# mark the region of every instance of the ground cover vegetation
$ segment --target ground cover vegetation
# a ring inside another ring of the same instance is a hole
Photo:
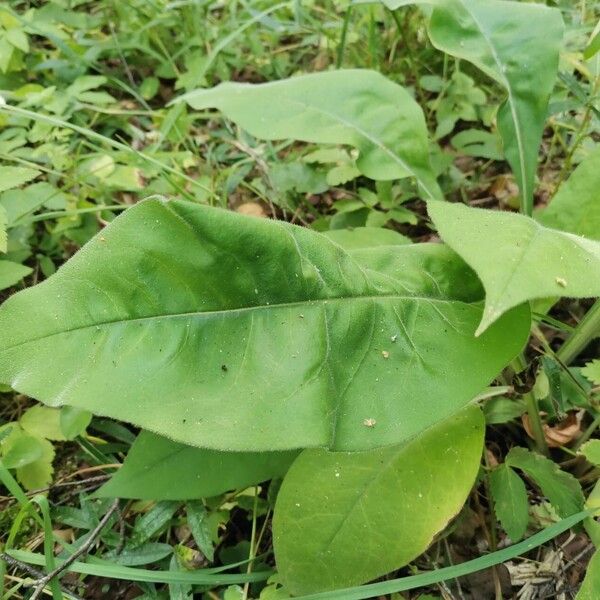
[[[264,1],[240,0],[10,1],[0,5],[0,568],[3,598],[118,598],[232,600],[335,599],[600,598],[600,436],[600,103],[600,5],[589,0],[534,2],[500,0]]]

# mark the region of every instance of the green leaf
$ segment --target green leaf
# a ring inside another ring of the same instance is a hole
[[[60,411],[60,429],[65,439],[71,440],[84,433],[91,421],[92,415],[89,411],[69,406],[64,406]]]
[[[334,453],[321,449],[305,450],[293,465],[284,480],[276,502],[273,527],[274,545],[278,571],[286,588],[298,595],[363,583],[401,567],[426,550],[433,538],[461,508],[472,486],[479,468],[485,424],[478,408],[471,408],[403,444],[360,453]]]
[[[215,496],[229,490],[247,487],[284,474],[296,456],[296,451],[280,452],[240,453],[216,451],[187,446],[142,430],[131,448],[123,465],[97,493],[99,496],[161,500],[181,500]]]
[[[25,432],[13,424],[10,433],[6,438],[2,440],[1,449],[2,461],[5,467],[12,469],[23,467],[42,458],[44,450],[38,438]]]
[[[134,548],[126,548],[119,554],[110,559],[119,565],[129,566],[132,567],[155,563],[172,554],[173,549],[169,544],[153,542],[148,542]]]
[[[7,252],[7,215],[4,208],[0,203],[0,252],[5,253]]]
[[[582,367],[580,371],[583,376],[590,381],[596,385],[600,385],[600,359],[595,359],[590,362],[586,363],[585,367]]]
[[[340,229],[323,232],[325,236],[345,249],[350,251],[354,250],[379,246],[398,245],[403,245],[412,243],[410,239],[395,231],[388,229],[372,227],[359,227],[352,229]]]
[[[575,170],[561,187],[545,210],[538,215],[539,222],[544,226],[565,231],[595,240],[600,240],[600,203],[598,199],[598,191],[600,187],[600,147],[587,157]]]
[[[588,441],[581,446],[578,453],[584,455],[587,461],[594,465],[600,467],[600,440],[596,439]]]
[[[487,425],[506,423],[522,415],[526,410],[526,406],[524,400],[520,399],[510,399],[502,397],[488,399],[483,406],[483,411]]]
[[[4,260],[0,260],[0,290],[10,287],[18,283],[23,278],[31,273],[32,269],[24,265],[10,261]]]
[[[62,441],[66,440],[61,427],[60,418],[61,410],[40,405],[36,405],[28,409],[22,416],[19,421],[22,428],[32,435],[54,441]]]
[[[38,441],[42,448],[42,453],[41,457],[30,463],[17,469],[17,480],[28,490],[34,490],[47,487],[52,481],[53,468],[52,464],[55,454],[53,445],[48,441],[38,437]]]
[[[531,218],[512,213],[472,208],[463,205],[429,201],[428,211],[442,239],[473,268],[483,283],[486,292],[485,311],[475,335],[480,335],[505,312],[511,308],[533,299],[559,296],[574,297],[590,297],[600,295],[600,243],[543,227]]]
[[[584,580],[576,596],[576,600],[597,600],[600,588],[600,550],[596,550],[589,562]]]
[[[505,465],[523,470],[538,486],[562,518],[572,515],[581,510],[584,504],[584,497],[578,480],[570,474],[561,470],[557,464],[549,459],[520,447],[514,447],[508,453],[505,460]]]
[[[529,520],[527,491],[524,482],[508,465],[502,464],[490,472],[490,488],[494,503],[495,513],[505,531],[513,542],[519,541],[525,534]]]
[[[195,542],[198,548],[207,559],[211,563],[214,558],[214,546],[212,540],[207,510],[200,501],[191,501],[186,504],[187,521]],[[225,474],[227,471],[223,471]]]
[[[451,144],[464,155],[487,158],[493,160],[503,160],[504,158],[501,146],[501,141],[496,134],[484,130],[472,129],[462,131],[451,138]]]
[[[374,71],[356,69],[315,73],[258,85],[228,82],[211,89],[199,89],[184,95],[178,101],[186,100],[194,109],[216,108],[251,134],[259,138],[271,140],[292,139],[325,144],[346,144],[359,149],[356,166],[366,176],[376,180],[390,180],[411,176],[416,178],[426,198],[441,198],[441,192],[430,168],[426,125],[422,110],[406,90]]]
[[[529,332],[530,318],[527,308],[517,309],[478,339],[473,334],[481,316],[481,289],[477,278],[452,251],[440,244],[416,244],[370,248],[348,253],[319,233],[284,223],[254,218],[186,202],[149,200],[138,204],[121,215],[45,282],[10,297],[0,309],[0,379],[19,391],[53,406],[66,404],[125,421],[186,444],[225,450],[256,451],[322,446],[345,450],[365,449],[404,441],[461,410],[521,350]],[[376,419],[378,427],[365,427],[364,419]]]
[[[409,3],[434,5],[428,28],[430,38],[434,46],[447,53],[470,62],[503,87],[508,95],[498,112],[498,129],[503,141],[506,158],[515,174],[527,213],[532,213],[534,179],[537,166],[538,150],[546,118],[548,101],[557,76],[559,52],[561,47],[564,27],[560,11],[538,4],[497,0],[418,0]],[[407,1],[383,0],[390,9],[407,5]]]
[[[18,187],[40,175],[39,171],[33,169],[22,167],[0,166],[0,192],[1,192]]]

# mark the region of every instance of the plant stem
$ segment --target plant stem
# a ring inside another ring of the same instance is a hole
[[[56,577],[76,561],[81,556],[89,551],[107,523],[118,508],[119,501],[117,498],[95,528],[89,535],[86,541],[67,559],[60,565],[35,583],[35,589],[29,600],[38,600],[43,593],[46,586]]]
[[[577,326],[574,331],[558,351],[557,354],[558,359],[567,365],[572,362],[583,349],[596,337],[600,335],[600,300],[597,300]]]
[[[536,398],[531,391],[524,393],[523,397],[526,403],[527,412],[537,451],[544,456],[548,456],[549,452],[544,433]],[[513,367],[516,367],[515,371],[522,371],[526,366],[524,356],[520,355],[515,359]]]
[[[600,414],[598,414],[587,428],[582,434],[576,441],[572,448],[575,451],[579,449],[584,443],[588,441],[595,431],[600,425]]]
[[[256,536],[257,528],[257,519],[258,497],[258,485],[255,489],[251,534],[250,545],[249,560],[246,573],[249,574],[252,572],[253,562],[257,552]],[[248,581],[244,584],[242,600],[247,600],[249,591],[250,582]]]
[[[340,43],[338,49],[336,64],[336,69],[340,69],[342,65],[344,52],[347,38],[347,34],[349,23],[350,18],[352,10],[352,4],[350,4],[346,10],[343,23],[342,28]]]

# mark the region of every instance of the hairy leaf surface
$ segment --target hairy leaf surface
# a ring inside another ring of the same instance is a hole
[[[354,69],[315,73],[263,84],[225,82],[214,88],[193,91],[180,98],[186,101],[195,109],[217,108],[254,136],[267,140],[294,139],[310,142],[333,144],[346,144],[359,149],[356,165],[364,175],[376,180],[398,179],[410,176],[415,177],[426,198],[441,198],[441,193],[430,166],[426,125],[422,110],[406,90],[375,71]]]
[[[600,243],[577,236],[547,228],[528,217],[512,213],[473,208],[458,204],[428,202],[428,211],[442,239],[464,259],[476,272],[484,285],[486,293],[485,310],[476,334],[481,334],[504,313],[511,308],[533,299],[561,296],[570,297],[591,297],[600,295]]]
[[[533,201],[533,190],[539,146],[546,117],[548,101],[557,76],[559,53],[564,27],[560,11],[537,4],[499,0],[416,0],[415,2],[383,0],[388,7],[395,8],[409,4],[430,4],[434,6],[429,23],[429,35],[434,46],[447,53],[469,61],[506,89],[507,97],[498,112],[498,128],[503,141],[505,155],[515,174],[525,205],[530,214]]]
[[[484,421],[479,408],[471,407],[457,416],[424,432],[405,444],[358,453],[329,452],[322,449],[305,450],[291,467],[279,491],[274,516],[274,543],[278,570],[286,587],[298,595],[363,583],[401,567],[426,550],[433,538],[461,508],[474,482],[480,462],[484,432]]]
[[[523,346],[529,329],[529,310],[516,309],[478,340],[473,334],[482,314],[480,281],[456,254],[441,244],[414,244],[362,249],[349,253],[320,234],[285,223],[249,217],[186,202],[149,200],[134,206],[106,228],[46,282],[10,297],[0,309],[0,380],[52,406],[68,404],[137,425],[183,443],[222,450],[257,451],[322,446],[346,450],[366,449],[404,441],[457,412],[485,387]],[[365,426],[365,419],[376,419],[377,427]]]
[[[217,451],[184,445],[146,431],[141,431],[131,448],[123,465],[97,493],[99,496],[159,500],[181,500],[211,497],[229,490],[250,486],[284,474],[297,455],[297,451],[276,452],[240,453]]]

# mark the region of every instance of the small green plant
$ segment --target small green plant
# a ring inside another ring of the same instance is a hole
[[[170,111],[217,109],[255,139],[297,141],[329,145],[292,165],[278,165],[271,191],[308,192],[360,178],[376,180],[376,192],[360,186],[354,198],[335,202],[331,231],[323,233],[279,221],[248,217],[188,199],[148,198],[113,220],[45,282],[14,294],[0,307],[0,381],[52,407],[35,409],[60,420],[61,435],[69,439],[85,430],[89,412],[133,424],[141,430],[123,465],[97,493],[100,497],[156,500],[162,527],[177,509],[170,501],[185,500],[192,536],[208,558],[214,551],[202,499],[282,477],[274,508],[273,535],[277,575],[260,598],[310,595],[360,585],[397,570],[422,554],[461,509],[478,476],[486,479],[495,516],[513,543],[525,537],[532,528],[525,479],[541,490],[556,533],[582,520],[594,543],[600,543],[599,525],[594,519],[600,487],[588,490],[550,459],[540,411],[558,418],[576,405],[598,423],[598,404],[590,388],[600,381],[597,360],[575,376],[567,367],[600,329],[600,303],[595,303],[560,348],[547,348],[548,361],[530,370],[522,350],[557,299],[600,297],[600,214],[597,192],[600,153],[592,153],[562,186],[546,210],[533,214],[538,151],[557,74],[563,27],[560,11],[540,5],[499,0],[442,0],[425,3],[429,37],[434,47],[482,72],[504,90],[493,131],[470,129],[451,138],[455,148],[477,143],[475,155],[508,161],[520,190],[521,214],[480,209],[444,201],[423,110],[408,90],[373,69],[342,69],[312,73],[265,84],[227,83],[199,90],[204,70],[172,105]],[[437,120],[436,139],[451,135],[458,120],[493,126],[494,118],[480,113],[487,96],[470,76],[457,69],[446,83],[422,78],[422,88],[445,94],[429,105]],[[37,487],[19,469],[51,460],[46,422],[35,435],[27,418],[9,427],[0,441],[3,460],[29,488]],[[536,448],[513,447],[500,464],[481,465],[486,423],[501,423],[526,414]],[[143,172],[97,153],[78,167],[85,177],[100,178],[110,188],[140,192]],[[403,203],[416,196],[426,201],[428,218],[444,243],[416,243],[381,226],[390,220],[416,224],[417,218]],[[111,95],[97,96],[101,78],[83,77],[53,100],[54,113],[63,118],[75,102],[112,103]],[[30,208],[18,214],[0,204],[0,249],[7,250],[5,230],[25,221],[44,201],[33,193]],[[359,598],[408,589],[402,579],[383,587],[353,588],[318,598]],[[0,287],[10,287],[28,273],[19,263],[1,260]],[[39,172],[23,168],[5,174],[4,192],[35,179]],[[594,598],[600,569],[597,553],[578,597]],[[578,450],[590,465],[600,464],[597,440],[590,440]],[[17,63],[26,40],[13,33],[14,59]],[[159,82],[148,78],[142,94],[153,98]],[[247,598],[248,589],[231,587],[225,597]],[[573,392],[562,397],[561,377],[569,380]],[[390,10],[412,3],[384,0]],[[62,420],[66,412],[72,420],[68,434]],[[187,560],[184,546],[173,565]],[[162,559],[171,550],[152,546]],[[141,534],[132,549],[151,539]],[[326,172],[312,165],[335,165]]]

